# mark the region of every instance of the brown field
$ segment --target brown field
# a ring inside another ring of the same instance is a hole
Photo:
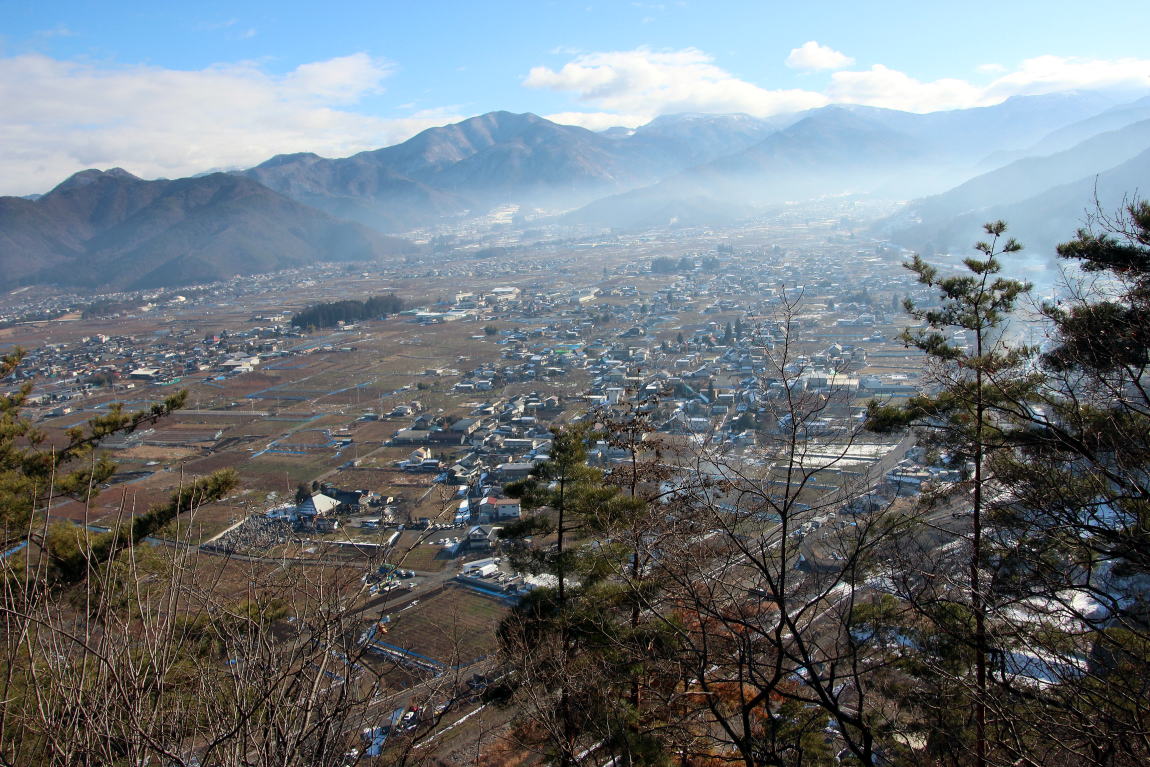
[[[187,555],[182,558],[186,568],[186,578],[200,590],[217,598],[224,604],[232,604],[256,590],[269,594],[287,597],[296,609],[306,610],[309,597],[319,592],[319,584],[333,587],[346,594],[356,593],[361,585],[360,576],[363,571],[359,568],[301,566],[284,568],[280,562],[260,562],[242,561],[227,557],[185,549]]]
[[[197,545],[206,541],[251,513],[250,508],[222,502],[202,508],[189,515],[182,515],[160,531],[156,537],[177,540],[193,545]]]
[[[469,663],[496,650],[495,628],[508,611],[507,606],[498,601],[455,586],[450,586],[430,598],[420,599],[418,590],[411,595],[420,602],[416,607],[391,613],[392,617],[391,629],[382,639],[390,644],[415,652],[450,666]]]
[[[407,507],[412,519],[417,520],[425,516],[433,522],[446,523],[451,523],[459,504],[454,495],[455,487],[439,485],[434,487],[425,497],[414,499],[414,504]]]
[[[412,541],[401,538],[393,555],[387,559],[404,568],[422,572],[439,572],[458,561],[445,554],[443,547],[429,545],[425,543],[414,545]],[[432,541],[438,537],[443,537],[443,532],[433,530],[430,534]]]
[[[392,463],[406,458],[412,453],[415,448],[411,446],[386,446],[372,452],[372,458],[380,462],[385,466],[390,467]]]
[[[307,423],[306,419],[295,420],[277,417],[253,420],[243,423],[234,425],[225,432],[226,437],[248,436],[271,437],[276,437],[289,432],[302,426]]]
[[[304,455],[296,455],[279,453],[260,456],[238,466],[244,481],[244,485],[263,490],[282,492],[287,488],[291,493],[300,482],[309,481],[322,475],[332,462],[332,451],[318,451]]]
[[[163,442],[174,447],[180,447],[185,443],[208,443],[215,442],[221,429],[189,424],[174,423],[162,428],[158,428],[143,437],[144,441]]]
[[[162,463],[175,463],[185,459],[200,455],[200,451],[195,448],[151,446],[147,445],[140,445],[116,452],[115,457],[122,466],[130,461],[158,461]]]
[[[330,475],[326,480],[338,487],[352,489],[360,489],[375,490],[383,495],[383,489],[392,486],[391,480],[395,473],[394,471],[380,469],[369,467],[355,467],[342,469]],[[386,493],[392,495],[396,493]]]
[[[349,416],[339,412],[323,415],[309,420],[307,424],[307,428],[325,428],[334,429],[343,428],[354,420],[354,416]]]
[[[167,502],[182,480],[191,479],[176,472],[158,472],[142,480],[118,483],[106,488],[100,488],[98,494],[88,500],[64,500],[50,507],[50,517],[57,519],[65,519],[95,524],[113,524],[136,513],[144,512],[153,505]]]
[[[183,465],[183,470],[199,475],[204,475],[223,468],[233,468],[240,469],[243,463],[249,460],[246,452],[232,450],[230,451],[213,453],[204,457],[187,461]]]
[[[355,423],[351,426],[355,440],[361,443],[371,443],[377,445],[384,443],[392,437],[396,431],[406,425],[406,419],[390,419],[392,420],[364,421]]]
[[[289,446],[318,447],[322,447],[331,441],[331,437],[325,430],[313,428],[308,428],[295,431],[279,440],[277,445],[285,447]]]
[[[224,410],[193,414],[187,410],[178,412],[172,417],[172,422],[182,424],[190,424],[220,428],[228,428],[238,426],[247,423],[257,423],[260,419],[254,416]],[[193,397],[189,402],[189,411],[197,408],[196,404]]]

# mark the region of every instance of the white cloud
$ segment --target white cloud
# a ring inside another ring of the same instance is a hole
[[[986,95],[983,89],[959,79],[944,79],[928,82],[920,81],[902,72],[879,65],[874,65],[867,71],[842,71],[834,73],[826,95],[836,103],[862,104],[914,112],[925,112],[947,109],[971,107],[986,103]]]
[[[762,116],[802,110],[832,103],[851,103],[918,112],[992,105],[1015,95],[1034,95],[1068,90],[1122,87],[1150,89],[1150,60],[1129,58],[1104,60],[1049,56],[1027,59],[1011,70],[997,63],[979,66],[980,73],[998,76],[987,85],[958,78],[921,79],[877,63],[868,69],[842,70],[832,73],[825,91],[769,89],[738,78],[717,66],[711,56],[696,49],[663,52],[642,48],[629,51],[580,52],[558,70],[542,66],[532,68],[523,82],[524,86],[566,93],[595,110],[561,113],[562,121],[598,128],[614,124],[630,126],[662,114],[681,112],[727,113],[740,112]],[[812,41],[792,50],[787,63],[793,67],[840,66],[851,62],[845,55]]]
[[[1032,95],[1079,89],[1114,88],[1150,88],[1150,59],[1127,58],[1104,60],[1047,55],[1024,60],[1017,69],[996,79],[987,89],[988,98],[997,99],[1014,95]]]
[[[980,67],[983,72],[1004,73],[985,86],[954,78],[921,81],[903,72],[877,64],[865,71],[842,71],[834,73],[826,94],[834,102],[862,104],[918,112],[966,108],[996,104],[1012,96],[1045,94],[1063,91],[1111,88],[1150,88],[1150,60],[1128,58],[1112,60],[1097,60],[1051,56],[1042,56],[1023,61],[1013,72],[997,65]]]
[[[522,84],[528,87],[575,94],[577,101],[621,115],[644,116],[649,119],[660,114],[683,112],[745,113],[762,116],[820,106],[827,102],[821,94],[803,90],[768,90],[735,77],[714,64],[710,56],[696,49],[659,52],[640,47],[636,50],[580,54],[557,71],[543,66],[532,68]]]
[[[353,103],[364,95],[380,92],[383,79],[391,73],[391,66],[362,53],[301,65],[282,79],[278,89],[283,93],[290,93],[324,102],[330,102],[342,104]]]
[[[593,131],[599,131],[614,127],[635,128],[648,122],[652,119],[650,115],[642,114],[623,114],[608,112],[577,112],[573,111],[544,115],[545,119],[564,125],[572,125],[586,128]]]
[[[854,59],[829,47],[821,45],[815,41],[808,41],[801,46],[791,50],[785,62],[786,66],[793,69],[812,70],[830,70],[841,69],[854,64]]]
[[[0,194],[22,194],[46,191],[72,173],[85,168],[120,166],[142,177],[179,177],[215,168],[246,167],[283,152],[312,151],[332,157],[395,143],[422,129],[458,119],[455,115],[434,113],[391,121],[356,113],[347,108],[365,96],[379,92],[392,67],[389,63],[361,53],[303,65],[284,75],[271,75],[251,63],[219,65],[200,70],[184,71],[147,67],[106,67],[33,54],[0,59],[0,147]]]

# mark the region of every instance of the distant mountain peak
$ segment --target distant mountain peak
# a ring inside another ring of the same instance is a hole
[[[258,165],[257,168],[273,168],[285,165],[299,163],[305,163],[309,164],[324,159],[319,155],[312,152],[299,152],[297,153],[290,153],[278,154]]]
[[[528,112],[522,113],[516,113],[504,110],[497,110],[472,117],[455,124],[461,127],[480,125],[495,125],[504,128],[516,128],[530,126],[555,124],[550,121],[533,113]],[[429,130],[437,130],[433,128]]]
[[[550,122],[539,116],[530,112],[517,113],[506,110],[497,110],[474,117],[470,119],[482,119],[509,120],[531,122]]]
[[[104,178],[140,181],[138,177],[120,167],[115,167],[104,171],[97,169],[88,169],[75,173],[51,190],[49,194],[57,193],[79,188],[96,182]]]

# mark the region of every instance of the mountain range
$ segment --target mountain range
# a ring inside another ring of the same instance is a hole
[[[243,173],[274,190],[338,216],[355,220],[383,231],[408,231],[450,217],[481,213],[503,204],[518,204],[540,209],[571,208],[608,194],[652,183],[676,171],[751,146],[769,135],[778,123],[739,115],[686,115],[660,119],[622,136],[554,123],[536,115],[494,112],[440,128],[432,128],[398,145],[338,159],[326,159],[313,155],[281,155]]]
[[[950,250],[966,248],[978,232],[981,222],[1004,219],[1034,249],[1052,250],[1054,245],[1071,237],[1075,228],[1099,213],[1112,215],[1128,198],[1138,194],[1150,178],[1150,100],[1143,100],[1141,107],[1116,110],[1125,119],[1137,121],[1089,136],[1068,148],[1048,154],[1024,157],[975,177],[943,193],[912,201],[905,209],[880,225],[893,241],[916,250]],[[1060,130],[1039,145],[1042,151],[1066,142],[1065,136],[1077,137],[1090,129],[1106,129],[1115,125],[1115,115],[1105,114]]]
[[[673,114],[638,128],[595,132],[530,115],[495,112],[425,131],[400,144],[333,160],[309,153],[278,155],[251,169],[173,180],[142,180],[121,169],[81,171],[38,198],[0,197],[0,288],[42,281],[105,288],[139,288],[186,284],[322,261],[391,259],[416,247],[394,235],[474,218],[513,204],[534,224],[630,228],[734,223],[768,206],[842,194],[874,195],[889,199],[913,199],[899,215],[883,223],[882,230],[901,243],[949,246],[951,236],[968,240],[970,218],[1012,216],[1038,225],[1043,217],[1029,212],[1034,205],[1075,198],[1079,211],[1092,197],[1083,184],[1104,173],[1100,190],[1125,183],[1136,189],[1142,153],[1150,148],[1150,98],[1093,92],[1012,98],[993,107],[922,114],[841,105],[763,119],[742,115]]]
[[[287,198],[243,176],[219,173],[171,181],[144,181],[119,168],[81,171],[35,201],[12,197],[0,198],[0,273],[5,285],[39,282],[84,287],[136,289],[209,282],[237,275],[271,271],[326,260],[367,260],[392,257],[411,248],[407,242],[334,217]]]

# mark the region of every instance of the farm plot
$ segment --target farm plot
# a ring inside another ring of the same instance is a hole
[[[272,452],[279,451],[285,452],[306,451],[334,447],[336,443],[330,431],[326,429],[308,428],[310,429],[301,429],[276,440],[274,447],[268,449]]]
[[[327,365],[323,370],[319,370],[309,375],[300,377],[293,381],[281,382],[280,386],[276,387],[278,391],[284,391],[296,393],[307,393],[313,396],[325,394],[352,387],[371,379],[364,375],[361,367],[357,365],[346,365],[342,367],[334,365]]]
[[[329,477],[328,481],[334,486],[349,489],[361,489],[374,490],[383,494],[383,490],[390,488],[395,472],[393,471],[368,466],[344,468]],[[395,493],[386,493],[390,495],[395,495]]]
[[[504,602],[449,585],[433,596],[418,599],[416,606],[392,612],[388,633],[379,638],[389,644],[423,656],[447,667],[467,665],[497,650],[496,627],[510,609]]]
[[[212,445],[222,437],[223,429],[219,427],[185,424],[173,424],[162,428],[158,428],[146,433],[142,433],[140,437],[142,444],[150,446],[181,448]]]
[[[344,385],[351,388],[343,388],[316,395],[316,401],[326,406],[331,406],[335,405],[362,409],[373,406],[384,397],[390,396],[391,390],[377,386],[369,381],[358,385]]]
[[[141,445],[120,450],[116,454],[117,464],[123,472],[133,462],[141,462],[154,461],[164,464],[174,463],[191,457],[200,455],[200,450],[192,448],[176,448],[145,445]]]
[[[264,366],[264,370],[275,371],[287,371],[304,372],[313,370],[322,362],[319,359],[307,357],[291,357],[281,361],[273,362]]]
[[[401,426],[398,422],[374,421],[363,421],[352,426],[355,439],[361,443],[383,444],[388,441]]]
[[[216,503],[201,508],[190,514],[182,514],[156,532],[155,538],[178,541],[185,544],[198,545],[218,534],[251,513],[249,507],[231,503]]]
[[[225,436],[232,437],[240,436],[247,437],[272,437],[281,435],[302,427],[312,419],[295,416],[275,416],[252,421],[235,427],[225,432]]]
[[[294,492],[294,488],[302,481],[309,481],[323,474],[333,464],[333,454],[327,451],[297,455],[283,453],[262,455],[249,460],[241,468],[242,486],[264,490]]]
[[[119,482],[101,490],[97,496],[84,500],[69,500],[56,504],[49,509],[49,515],[53,518],[96,524],[113,524],[148,510],[151,506],[167,502],[180,483],[182,477],[177,473],[150,473],[140,478]],[[190,481],[190,477],[184,476],[183,481]]]
[[[443,547],[432,545],[428,543],[421,543],[410,548],[405,548],[401,540],[397,553],[391,559],[404,568],[422,572],[440,572],[455,560],[448,554]],[[441,533],[438,537],[444,537]]]
[[[209,426],[217,428],[229,429],[246,425],[258,424],[261,420],[254,416],[222,410],[219,411],[199,411],[194,413],[186,411],[178,411],[172,418],[172,422],[182,425]],[[188,406],[195,410],[195,404]]]
[[[230,397],[235,398],[242,397],[256,391],[281,384],[282,380],[279,375],[256,372],[251,372],[242,375],[230,377],[220,381],[212,381],[212,388],[219,388],[221,397]]]
[[[220,452],[187,461],[182,465],[183,469],[195,475],[205,475],[217,470],[227,468],[236,468],[242,472],[245,470],[240,465],[248,461],[248,456],[231,450],[230,452]],[[282,486],[278,488],[272,488],[282,490]]]

